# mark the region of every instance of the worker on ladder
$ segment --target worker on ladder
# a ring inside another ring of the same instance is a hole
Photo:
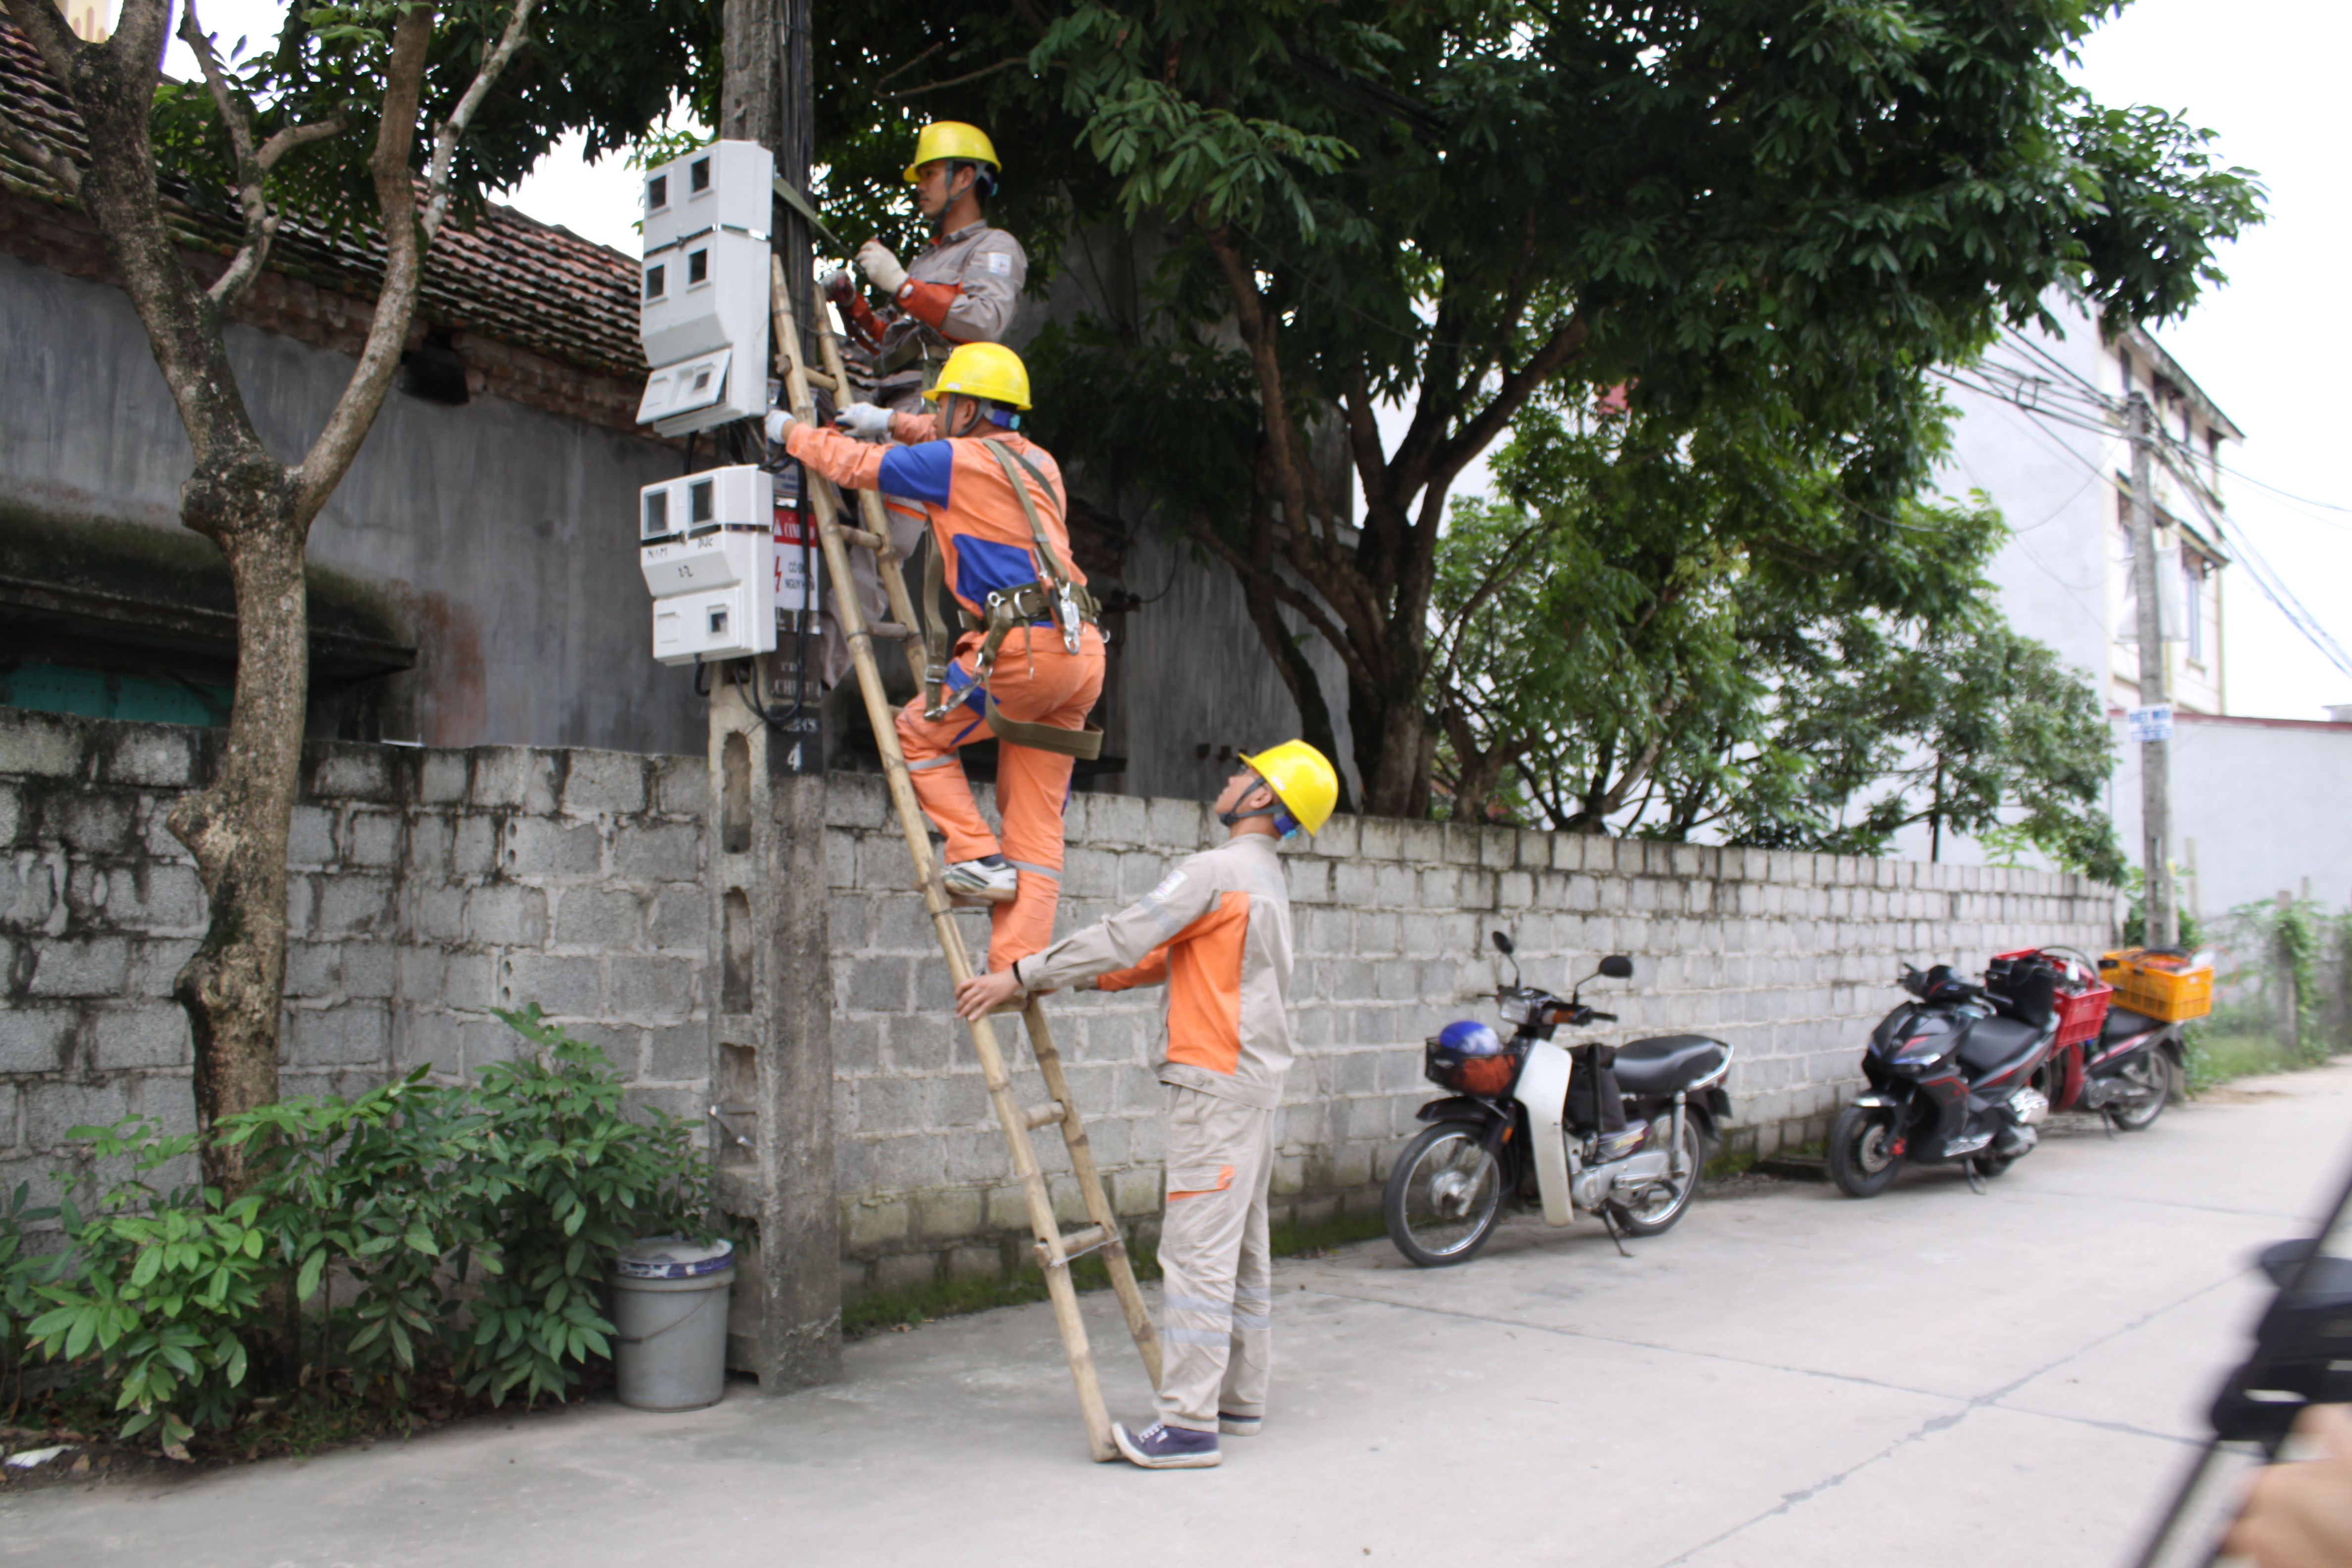
[[[1027,270],[1026,253],[1015,237],[985,222],[984,203],[995,194],[1002,164],[989,137],[975,125],[939,121],[923,127],[905,174],[921,215],[933,222],[934,240],[907,265],[877,238],[868,238],[854,260],[887,301],[878,310],[869,307],[848,272],[837,272],[825,281],[826,294],[841,313],[848,336],[845,360],[856,401],[843,407],[843,426],[866,439],[883,439],[892,414],[920,413],[923,397],[957,346],[1003,341],[1013,327]],[[911,557],[926,521],[920,499],[885,490],[883,499],[894,544],[901,557]],[[885,602],[870,555],[853,561],[853,574],[869,619],[883,620]],[[823,679],[836,685],[848,668],[847,650],[827,616]]]
[[[998,344],[966,344],[952,354],[925,397],[938,405],[934,415],[893,415],[886,433],[900,445],[879,447],[771,410],[767,433],[811,469],[841,485],[913,496],[924,507],[932,533],[922,614],[936,617],[940,586],[950,588],[963,616],[961,636],[927,626],[923,691],[898,714],[898,735],[916,794],[929,819],[947,835],[948,892],[992,904],[989,966],[999,971],[1050,941],[1064,858],[1063,814],[1076,758],[1098,755],[1102,734],[1084,722],[1102,690],[1105,654],[1095,602],[1069,550],[1063,482],[1055,458],[1018,432],[1032,396],[1020,356]],[[1004,830],[1001,841],[982,818],[956,749],[991,737],[998,740],[997,802]]]
[[[1268,1204],[1276,1117],[1292,1053],[1286,1009],[1293,952],[1289,902],[1276,841],[1297,831],[1318,832],[1335,806],[1339,780],[1328,758],[1296,739],[1249,756],[1213,803],[1230,837],[1224,845],[1187,858],[1135,905],[998,973],[974,977],[957,987],[956,1011],[973,1020],[1023,994],[1092,983],[1104,991],[1165,983],[1164,1047],[1158,1078],[1168,1087],[1165,1216],[1158,1257],[1164,1273],[1163,1366],[1155,1422],[1140,1432],[1113,1427],[1119,1452],[1145,1468],[1207,1468],[1220,1463],[1219,1434],[1255,1435],[1263,1420],[1269,1382],[1272,1288]]]

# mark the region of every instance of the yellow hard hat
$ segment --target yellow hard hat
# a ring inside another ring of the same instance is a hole
[[[1319,831],[1333,812],[1339,795],[1339,779],[1333,765],[1318,750],[1301,740],[1289,740],[1255,754],[1241,753],[1238,760],[1255,770],[1281,802],[1290,816],[1310,835]]]
[[[936,401],[950,394],[987,399],[1022,411],[1030,408],[1030,383],[1024,363],[1013,350],[993,342],[969,342],[955,349],[942,366],[936,383],[921,394],[926,400]]]
[[[914,158],[905,171],[905,181],[917,184],[919,170],[924,163],[945,159],[962,160],[985,163],[992,172],[1002,167],[990,138],[976,126],[959,121],[938,121],[927,124],[919,133]]]

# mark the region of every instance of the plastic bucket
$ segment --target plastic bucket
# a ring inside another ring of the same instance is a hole
[[[621,1249],[609,1279],[617,1396],[624,1405],[649,1410],[690,1410],[713,1405],[723,1397],[729,1292],[735,1275],[731,1244],[724,1240],[706,1244],[676,1236],[645,1238]]]

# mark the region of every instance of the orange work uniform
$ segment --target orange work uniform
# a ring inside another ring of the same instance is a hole
[[[972,665],[983,635],[968,630],[956,642],[945,689],[957,704],[940,720],[926,719],[920,695],[899,711],[896,726],[916,792],[928,816],[944,832],[950,862],[1003,853],[1019,873],[1016,898],[992,907],[989,967],[1000,971],[1051,941],[1064,858],[1063,821],[1075,759],[999,740],[996,799],[1003,822],[1002,841],[982,816],[956,749],[971,741],[991,739]],[[1004,471],[977,437],[934,439],[935,416],[898,414],[891,433],[908,446],[875,447],[824,426],[797,423],[786,435],[790,455],[838,484],[912,498],[922,502],[952,596],[974,616],[982,616],[988,595],[1050,582],[1035,554],[1026,514]],[[988,688],[1007,718],[1077,731],[1101,693],[1105,648],[1097,627],[1084,626],[1078,652],[1068,652],[1059,627],[1046,619],[1013,633],[1002,645]],[[1074,584],[1087,581],[1070,554],[1058,468],[1051,455],[1015,433],[989,436],[1046,478],[1043,488],[1016,464],[1050,545]]]

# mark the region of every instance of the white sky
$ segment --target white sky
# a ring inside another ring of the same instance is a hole
[[[2147,103],[2186,112],[2194,123],[2216,129],[2222,160],[2258,169],[2271,191],[2271,219],[2223,258],[2232,282],[2158,337],[2250,438],[2231,460],[2244,472],[2303,497],[2352,508],[2352,493],[2326,426],[2342,333],[2335,288],[2352,250],[2352,210],[2342,153],[2339,66],[2352,42],[2352,8],[2339,0],[2246,0],[2221,15],[2206,0],[2139,0],[2090,40],[2078,78],[2106,104]],[[2224,574],[2228,702],[2234,712],[2318,719],[2326,703],[2352,701],[2352,679],[2338,675],[2236,571]],[[2341,642],[2352,647],[2352,609],[2336,586],[2352,583],[2352,513],[2295,505],[2234,480],[2224,485],[2232,520]],[[636,179],[616,154],[589,166],[574,141],[556,150],[508,199],[531,216],[624,250],[635,248]],[[201,7],[205,26],[230,42],[244,32],[259,43],[273,36],[285,7],[260,0],[211,0]],[[193,76],[194,63],[175,40],[166,68]],[[1483,464],[1465,476],[1465,489],[1484,483]]]

